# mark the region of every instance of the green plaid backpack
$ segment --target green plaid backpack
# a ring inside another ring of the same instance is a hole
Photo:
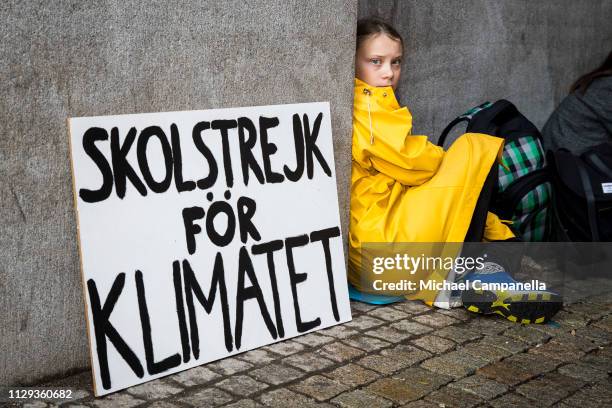
[[[464,121],[469,122],[465,132],[484,133],[505,139],[502,160],[505,166],[499,165],[496,191],[492,199],[491,211],[503,219],[512,221],[511,227],[514,233],[524,241],[547,241],[550,235],[551,225],[550,215],[552,187],[546,165],[546,158],[542,145],[542,137],[538,129],[507,100],[500,100],[494,103],[487,102],[472,109],[453,120],[443,131],[437,145],[442,146],[451,129],[457,124]]]

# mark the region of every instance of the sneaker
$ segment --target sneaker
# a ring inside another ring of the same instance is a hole
[[[542,290],[521,291],[517,290],[488,290],[471,288],[463,291],[461,296],[464,307],[470,312],[485,314],[498,314],[513,322],[525,324],[535,323],[539,324],[548,322],[563,306],[563,300],[561,296],[553,292]],[[478,280],[483,283],[518,283],[498,264],[487,262],[482,271],[473,272],[466,277],[466,281],[473,281]]]

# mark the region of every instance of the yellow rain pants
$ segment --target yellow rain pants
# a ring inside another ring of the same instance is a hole
[[[373,264],[361,251],[363,243],[392,243],[463,242],[484,182],[495,161],[500,158],[504,139],[482,134],[467,133],[458,138],[447,151],[429,142],[426,136],[411,135],[412,117],[407,107],[400,107],[391,87],[373,87],[355,78],[352,148],[352,165],[349,243],[349,282],[361,292],[377,293],[368,279],[364,279],[362,264],[366,270]],[[485,240],[505,240],[515,236],[494,214],[488,213],[485,231]],[[432,304],[433,299],[425,299],[418,291],[404,294],[410,299],[420,299]]]

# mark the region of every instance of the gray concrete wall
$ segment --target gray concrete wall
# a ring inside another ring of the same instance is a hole
[[[383,17],[397,28],[405,39],[405,54],[402,78],[398,89],[402,101],[414,114],[414,134],[427,134],[435,141],[448,122],[471,107],[488,100],[492,101],[503,98],[513,101],[523,113],[541,128],[552,111],[566,94],[571,83],[581,75],[597,67],[612,49],[612,1],[606,0],[430,0],[426,1],[414,0],[374,1],[360,0],[359,17],[375,14]]]
[[[358,2],[350,0],[316,1],[44,1],[0,1],[0,73],[2,92],[0,111],[0,384],[30,383],[42,378],[81,368],[89,365],[72,196],[66,121],[67,117],[322,101],[331,101],[338,187],[344,232],[347,232],[354,33]]]

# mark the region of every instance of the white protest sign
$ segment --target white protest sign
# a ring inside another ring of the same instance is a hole
[[[72,118],[70,124],[72,166],[89,337],[96,395],[102,395],[271,343],[351,320],[341,236],[328,102],[243,108]]]

